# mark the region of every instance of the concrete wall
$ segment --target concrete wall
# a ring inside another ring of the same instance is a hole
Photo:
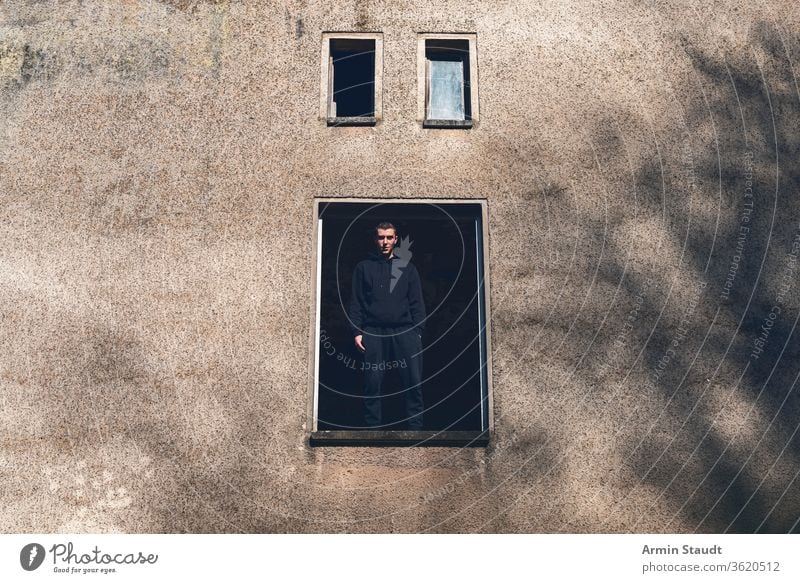
[[[339,1],[335,3],[186,1],[32,2],[6,0],[0,4],[0,502],[3,532],[339,532],[432,531],[572,532],[796,530],[800,509],[798,289],[795,240],[800,230],[797,58],[800,9],[791,0],[690,2]],[[315,196],[487,198],[489,211],[495,432],[489,448],[308,448],[306,428],[312,258],[312,205]],[[318,119],[321,32],[351,30],[384,32],[384,121],[374,128],[328,128]],[[460,31],[477,33],[481,120],[472,130],[423,130],[416,120],[416,34]]]

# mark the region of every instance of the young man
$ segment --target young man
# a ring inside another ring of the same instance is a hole
[[[426,315],[419,275],[413,264],[409,263],[411,256],[409,246],[396,248],[398,240],[396,227],[388,222],[382,222],[375,227],[374,242],[378,251],[356,265],[353,276],[350,318],[356,346],[364,354],[365,388],[365,425],[379,429],[382,423],[381,386],[386,370],[398,369],[402,381],[406,405],[406,426],[411,430],[421,430],[423,426],[422,367],[422,333]]]

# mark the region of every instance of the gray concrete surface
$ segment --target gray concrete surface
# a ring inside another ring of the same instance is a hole
[[[800,230],[797,60],[800,56],[799,7],[789,0],[769,0],[754,6],[737,1],[373,2],[3,1],[0,5],[0,315],[0,532],[788,532],[800,518],[798,358],[798,271],[792,246]],[[314,197],[486,197],[489,209],[495,435],[487,448],[308,448],[307,400]],[[373,128],[330,128],[318,117],[321,33],[346,30],[384,32],[383,120]],[[427,130],[416,119],[416,35],[420,32],[475,32],[478,40],[480,120],[471,130]]]

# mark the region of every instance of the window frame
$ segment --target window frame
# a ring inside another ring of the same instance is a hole
[[[417,120],[425,129],[468,129],[474,127],[479,120],[478,73],[477,50],[477,33],[418,33],[417,40]],[[440,120],[427,118],[428,93],[427,40],[448,40],[467,41],[469,49],[469,57],[464,63],[468,63],[469,69],[465,76],[469,78],[469,99],[470,118],[463,120]]]
[[[373,126],[383,119],[382,101],[383,87],[383,32],[322,32],[319,119],[324,121],[328,127],[340,126]],[[329,116],[333,78],[330,64],[331,51],[330,50],[331,40],[374,40],[375,45],[374,72],[374,115],[369,117],[341,117]]]
[[[488,204],[486,199],[424,198],[370,198],[348,197],[315,197],[313,201],[312,257],[310,279],[312,283],[312,300],[310,304],[309,361],[309,384],[306,422],[303,426],[309,446],[434,446],[487,447],[494,431],[491,343],[491,311],[490,302]],[[478,256],[476,265],[480,270],[478,297],[479,301],[479,317],[482,312],[482,344],[479,357],[485,362],[485,375],[482,380],[485,384],[485,411],[482,415],[482,429],[469,431],[426,430],[422,431],[400,430],[385,430],[319,431],[318,426],[318,399],[320,342],[322,245],[320,208],[327,203],[355,203],[378,204],[400,203],[415,204],[476,204],[480,206],[480,244],[476,241]]]

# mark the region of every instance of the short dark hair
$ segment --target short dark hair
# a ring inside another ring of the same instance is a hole
[[[386,221],[382,221],[375,226],[373,231],[373,235],[377,237],[378,230],[381,229],[385,230],[388,229],[393,229],[396,237],[398,235],[398,231],[396,227],[390,222]]]

